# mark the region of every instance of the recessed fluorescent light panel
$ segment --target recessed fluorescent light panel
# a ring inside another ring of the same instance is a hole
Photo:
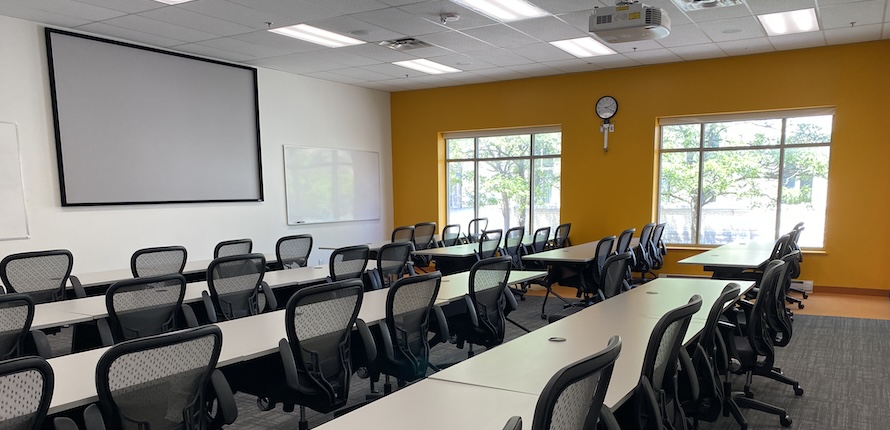
[[[476,11],[499,21],[505,22],[526,19],[548,15],[548,12],[524,0],[452,0],[453,2]]]
[[[170,5],[175,5],[191,1],[193,0],[155,0],[155,1],[163,3]]]
[[[580,58],[584,58],[603,55],[615,54],[616,52],[591,37],[584,37],[580,38],[549,42],[554,46],[575,56]]]
[[[304,24],[293,25],[293,26],[277,28],[268,30],[268,31],[313,43],[333,48],[362,44],[366,42],[356,39],[331,32]]]
[[[786,12],[758,15],[758,18],[769,36],[776,36],[790,34],[807,32],[819,30],[819,26],[814,8]]]
[[[438,74],[460,72],[461,70],[444,65],[425,59],[418,59],[414,60],[401,61],[392,63],[392,64],[430,74]]]

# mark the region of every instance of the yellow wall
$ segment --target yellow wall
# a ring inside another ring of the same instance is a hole
[[[590,241],[654,220],[655,171],[657,167],[654,136],[657,117],[680,115],[831,106],[836,107],[830,169],[825,254],[805,254],[802,279],[813,279],[816,285],[878,289],[890,289],[881,266],[890,260],[890,132],[890,40],[874,42],[538,78],[396,93],[392,94],[394,218],[396,226],[430,220],[444,224],[443,152],[440,133],[452,131],[559,124],[563,130],[561,220],[573,223],[571,235],[575,243]],[[600,95],[614,95],[620,103],[608,152],[604,154],[594,104]],[[697,269],[678,266],[675,262],[698,251],[670,250],[664,271],[696,274]]]

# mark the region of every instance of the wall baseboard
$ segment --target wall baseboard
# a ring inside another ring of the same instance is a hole
[[[859,295],[881,297],[890,297],[890,291],[877,289],[854,288],[827,286],[814,286],[814,293],[839,294]]]

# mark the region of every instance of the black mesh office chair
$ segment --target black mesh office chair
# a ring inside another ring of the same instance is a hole
[[[216,245],[214,251],[214,259],[223,257],[250,254],[252,251],[252,239],[237,239],[235,240],[230,240],[221,242]]]
[[[504,235],[503,246],[501,253],[504,255],[511,257],[514,269],[519,270],[524,270],[524,265],[521,258],[524,253],[524,247],[523,243],[525,227],[514,227],[509,229],[508,229]]]
[[[603,267],[600,271],[600,279],[597,283],[598,286],[595,295],[596,301],[601,302],[617,295],[626,290],[626,270],[632,258],[632,253],[630,251],[623,253],[609,256],[604,263]],[[585,307],[579,306],[570,306],[556,313],[552,314],[547,317],[548,323],[552,323],[582,310]]]
[[[305,414],[306,406],[323,414],[342,407],[347,403],[352,372],[352,351],[350,337],[355,325],[364,336],[371,337],[366,326],[357,316],[363,299],[363,286],[359,280],[353,279],[299,290],[288,301],[285,312],[287,338],[279,341],[279,353],[284,369],[284,380],[288,389],[282,395],[286,411],[295,404],[300,405],[299,430],[309,429]],[[375,359],[376,351],[367,351],[369,360]]]
[[[392,389],[389,376],[396,377],[400,386],[425,377],[429,364],[430,341],[429,334],[430,314],[435,313],[438,325],[438,333],[449,333],[443,310],[434,304],[440,287],[441,275],[438,271],[433,273],[400,279],[391,286],[387,294],[386,307],[386,319],[379,324],[380,338],[377,349],[378,353],[375,362],[369,365],[372,392],[374,392],[374,383],[378,381],[381,373],[385,375],[384,394],[389,394]]]
[[[0,295],[0,360],[5,360],[35,353],[40,356],[47,359],[52,357],[51,349],[45,334],[39,330],[31,330],[35,310],[33,301],[30,296],[23,294],[11,293]]]
[[[413,266],[409,261],[413,247],[411,243],[405,242],[397,242],[383,245],[377,253],[377,267],[369,273],[370,284],[367,289],[372,290],[384,288],[388,288],[399,279],[406,275],[414,275]]]
[[[497,230],[488,230],[484,231],[478,240],[478,248],[475,252],[478,261],[490,258],[495,257],[500,249],[500,245],[503,231],[499,229]]]
[[[609,256],[613,254],[613,250],[616,239],[615,235],[602,238],[598,242],[595,251],[595,259],[591,267],[593,284],[592,286],[596,291],[584,293],[596,293],[597,290],[601,290],[600,282],[602,277],[605,263]]]
[[[652,263],[650,255],[650,243],[655,225],[654,223],[648,223],[642,228],[638,245],[633,250],[635,263],[631,270],[636,273],[640,273],[640,277],[639,281],[642,283],[648,281],[646,274],[649,273],[652,267]]]
[[[37,357],[23,357],[0,362],[0,388],[3,394],[0,398],[0,428],[7,430],[36,430],[41,429],[50,404],[54,388],[54,375],[51,367],[44,358]]]
[[[532,242],[526,249],[527,253],[530,254],[538,253],[547,250],[548,244],[550,238],[551,226],[536,229],[534,233]],[[527,269],[544,270],[546,269],[546,265],[537,261],[529,261],[524,263]],[[543,285],[542,281],[532,281],[537,284]]]
[[[104,345],[109,346],[123,341],[166,333],[188,327],[198,327],[198,322],[191,308],[183,303],[186,287],[186,280],[181,274],[146,277],[116,282],[106,292],[106,306],[109,318],[99,320],[98,325],[100,336]]]
[[[370,251],[368,246],[364,245],[358,245],[356,246],[345,247],[334,250],[329,259],[329,280],[334,282],[349,279],[360,279],[365,271],[369,258]]]
[[[603,404],[614,366],[621,349],[621,339],[614,335],[609,341],[605,349],[559,370],[546,384],[536,405],[531,430],[560,430],[593,429],[597,428],[598,423],[607,430],[619,430],[618,425],[610,410]]]
[[[636,262],[631,245],[632,239],[636,229],[634,227],[623,231],[619,234],[616,246],[616,252],[620,254],[626,252],[632,252],[632,257],[627,267],[626,279],[628,284],[628,288],[632,287],[632,275],[631,268],[635,266]]]
[[[424,250],[436,247],[436,242],[434,239],[436,228],[436,223],[434,222],[416,223],[414,230],[413,242],[415,250]],[[414,255],[412,257],[416,267],[427,267],[431,262],[431,257],[427,255]]]
[[[659,319],[650,336],[644,358],[640,381],[635,390],[635,415],[637,420],[635,428],[646,430],[672,428],[677,430],[686,428],[686,418],[678,398],[676,378],[678,369],[679,352],[693,314],[701,308],[702,300],[700,296],[694,295],[687,304],[671,310]]]
[[[506,309],[509,300],[516,301],[507,289],[507,282],[512,266],[510,258],[505,256],[486,259],[474,264],[470,271],[469,293],[464,296],[463,302],[466,307],[467,313],[460,313],[448,321],[451,334],[456,337],[457,347],[462,349],[465,343],[469,344],[468,357],[474,356],[473,345],[481,345],[488,349],[502,343],[505,335]]]
[[[440,245],[444,247],[457,245],[461,243],[460,228],[461,228],[459,224],[451,224],[445,226],[442,231],[441,236]]]
[[[803,222],[797,223],[789,234],[789,249],[786,250],[786,254],[793,251],[801,251],[799,244],[799,239],[800,235],[805,228]],[[803,259],[803,254],[801,252],[797,261],[789,268],[789,277],[792,279],[797,279],[800,275],[800,270]],[[808,293],[803,289],[792,287],[789,283],[788,292],[792,291],[801,294],[802,299],[808,299]],[[794,297],[788,296],[786,298],[789,303],[793,304],[797,304],[799,309],[803,309],[805,307],[801,300]]]
[[[488,222],[488,218],[481,217],[472,219],[468,224],[467,236],[466,239],[468,243],[473,243],[477,242],[483,232],[487,230]]]
[[[570,231],[571,227],[571,223],[565,223],[557,226],[554,236],[553,240],[551,243],[551,249],[555,249],[562,248],[567,246],[571,246],[571,242],[569,238]]]
[[[651,264],[649,271],[654,277],[658,276],[652,271],[661,269],[664,262],[664,255],[666,255],[666,248],[662,240],[663,233],[667,223],[658,223],[654,228],[649,243],[649,255]]]
[[[216,367],[222,344],[222,336],[219,327],[210,325],[197,328],[123,342],[111,348],[100,358],[96,368],[96,385],[101,411],[93,404],[83,411],[87,430],[122,429],[196,429],[215,428],[235,422],[237,415],[234,397],[223,374]],[[54,420],[56,430],[73,430],[78,428],[69,417]]]
[[[313,239],[310,233],[298,235],[286,236],[279,239],[276,244],[276,254],[278,267],[282,269],[289,269],[301,267],[306,267],[308,263],[308,258],[313,246]]]
[[[45,303],[64,299],[66,286],[73,266],[73,257],[69,250],[51,250],[45,251],[29,252],[9,255],[0,261],[0,279],[5,287],[7,293],[22,293],[31,296],[35,304]],[[82,290],[76,293],[78,297],[85,297]]]
[[[415,226],[401,226],[394,229],[391,235],[391,242],[409,242],[414,243]]]
[[[210,322],[225,321],[260,313],[264,309],[273,310],[277,308],[276,298],[268,285],[262,281],[265,273],[265,257],[261,254],[246,254],[217,258],[210,263],[207,273],[207,281],[209,292],[202,292],[203,302]],[[259,293],[262,289],[265,300],[265,307],[259,300]]]
[[[187,250],[181,246],[166,246],[140,249],[134,252],[131,258],[130,264],[132,273],[134,277],[149,277],[163,275],[182,273],[187,260]]]

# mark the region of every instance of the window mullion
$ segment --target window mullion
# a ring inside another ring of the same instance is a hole
[[[700,244],[700,235],[703,205],[703,182],[704,160],[704,124],[700,124],[699,141],[698,153],[699,159],[698,186],[698,206],[696,209],[695,220],[695,227],[693,230],[693,234],[695,235],[694,244]]]

